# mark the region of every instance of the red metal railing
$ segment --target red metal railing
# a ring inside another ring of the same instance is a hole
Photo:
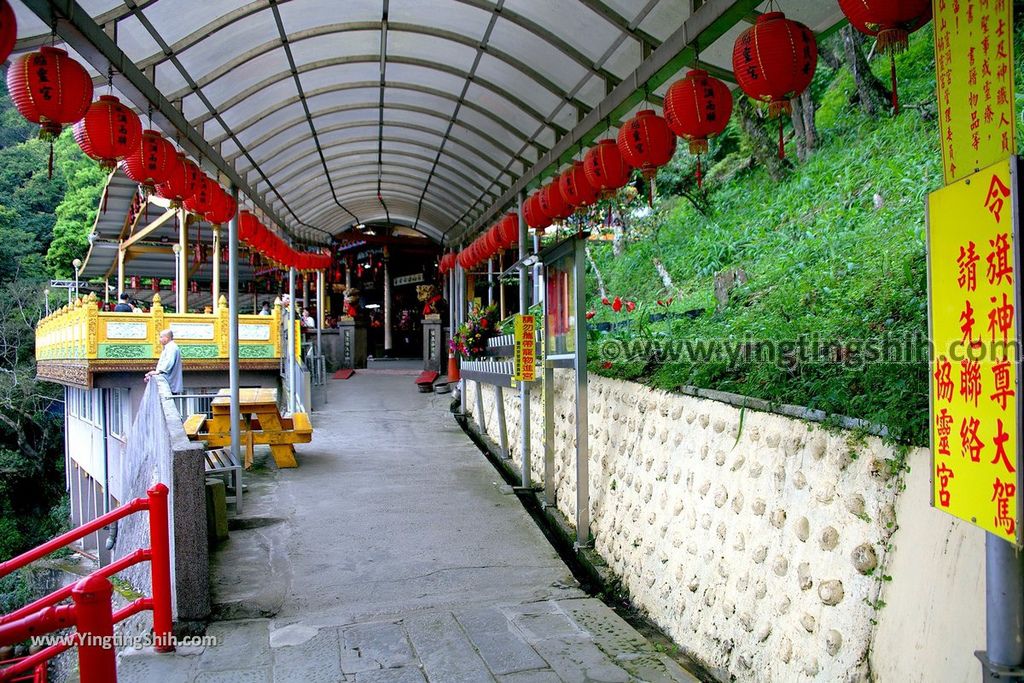
[[[113,645],[113,625],[145,610],[153,611],[154,649],[159,652],[173,652],[168,514],[168,488],[161,483],[147,490],[148,498],[138,498],[19,556],[0,564],[0,578],[82,538],[114,522],[137,512],[149,511],[150,548],[140,549],[100,569],[70,586],[64,587],[9,614],[0,616],[0,646],[18,643],[30,638],[72,627],[76,629],[75,635],[12,663],[0,669],[0,683],[22,680],[27,673],[34,670],[37,678],[42,670],[45,681],[45,662],[75,645],[78,651],[80,677],[83,683],[106,683],[116,681],[116,651]],[[129,567],[145,561],[151,562],[152,596],[140,598],[114,613],[111,603],[112,589],[109,577]],[[71,597],[72,604],[58,604]]]

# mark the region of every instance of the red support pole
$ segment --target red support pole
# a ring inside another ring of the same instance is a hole
[[[112,586],[108,579],[98,576],[90,576],[76,583],[72,593],[77,619],[78,655],[80,676],[83,683],[116,683],[116,651],[113,640],[112,598]]]
[[[171,652],[175,649],[172,640],[172,617],[170,553],[168,517],[168,489],[166,485],[159,483],[148,490],[149,502],[149,511],[153,613],[154,649],[158,652]]]

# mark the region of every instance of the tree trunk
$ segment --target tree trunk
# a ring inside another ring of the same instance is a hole
[[[778,158],[778,142],[769,131],[768,122],[760,117],[747,97],[742,96],[737,99],[735,107],[744,136],[749,144],[753,155],[756,161],[765,168],[773,180],[780,181],[784,179],[788,170],[788,165],[785,160]],[[772,128],[777,124],[776,120],[771,120]]]
[[[816,106],[808,88],[799,96],[791,100],[792,110],[792,122],[794,127],[798,158],[802,164],[807,161],[816,147],[817,133],[815,119]]]
[[[859,102],[863,111],[870,116],[876,117],[880,114],[889,110],[890,106],[891,91],[884,86],[874,75],[863,52],[862,46],[865,41],[865,36],[850,26],[846,26],[841,31],[841,36],[846,64],[853,76],[857,89]]]
[[[655,257],[652,261],[663,283],[665,289],[670,297],[675,297],[678,293],[670,274],[665,267],[660,259]]]
[[[607,298],[607,293],[604,279],[592,255],[589,245],[588,244],[585,248],[586,257],[594,273],[597,281],[599,294],[602,299]]]

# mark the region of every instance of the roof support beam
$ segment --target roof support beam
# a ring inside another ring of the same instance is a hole
[[[144,228],[133,234],[119,245],[119,249],[123,251],[128,249],[138,242],[145,239],[149,235],[169,220],[174,217],[178,210],[171,207]]]
[[[100,72],[104,72],[109,64],[114,70],[114,84],[140,111],[147,111],[152,105],[154,122],[163,129],[177,131],[181,136],[180,145],[197,159],[207,159],[257,207],[281,227],[289,225],[254,192],[245,179],[238,175],[233,167],[194,129],[174,106],[75,0],[22,0],[23,4],[38,16],[48,27],[57,24],[57,30],[62,39]]]
[[[657,88],[694,59],[693,42],[698,39],[702,45],[709,45],[723,35],[759,4],[759,0],[709,0],[691,16],[630,75],[563,137],[505,192],[501,199],[490,207],[472,223],[451,227],[457,230],[448,241],[457,243],[478,231],[508,206],[516,201],[519,193],[526,190],[573,158],[578,149],[593,143],[601,133],[607,129],[610,121],[618,121],[645,97],[645,87],[648,92]]]

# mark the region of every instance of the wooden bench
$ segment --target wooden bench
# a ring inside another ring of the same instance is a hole
[[[313,428],[307,413],[296,413],[287,418],[281,416],[276,403],[276,389],[241,389],[240,394],[241,421],[240,432],[242,442],[246,449],[244,466],[247,470],[252,464],[255,444],[268,445],[279,468],[297,467],[293,444],[311,442]],[[203,441],[212,448],[230,446],[230,397],[226,390],[221,390],[211,405],[212,417],[207,418],[203,415],[192,415],[185,421],[185,430],[190,439]]]

